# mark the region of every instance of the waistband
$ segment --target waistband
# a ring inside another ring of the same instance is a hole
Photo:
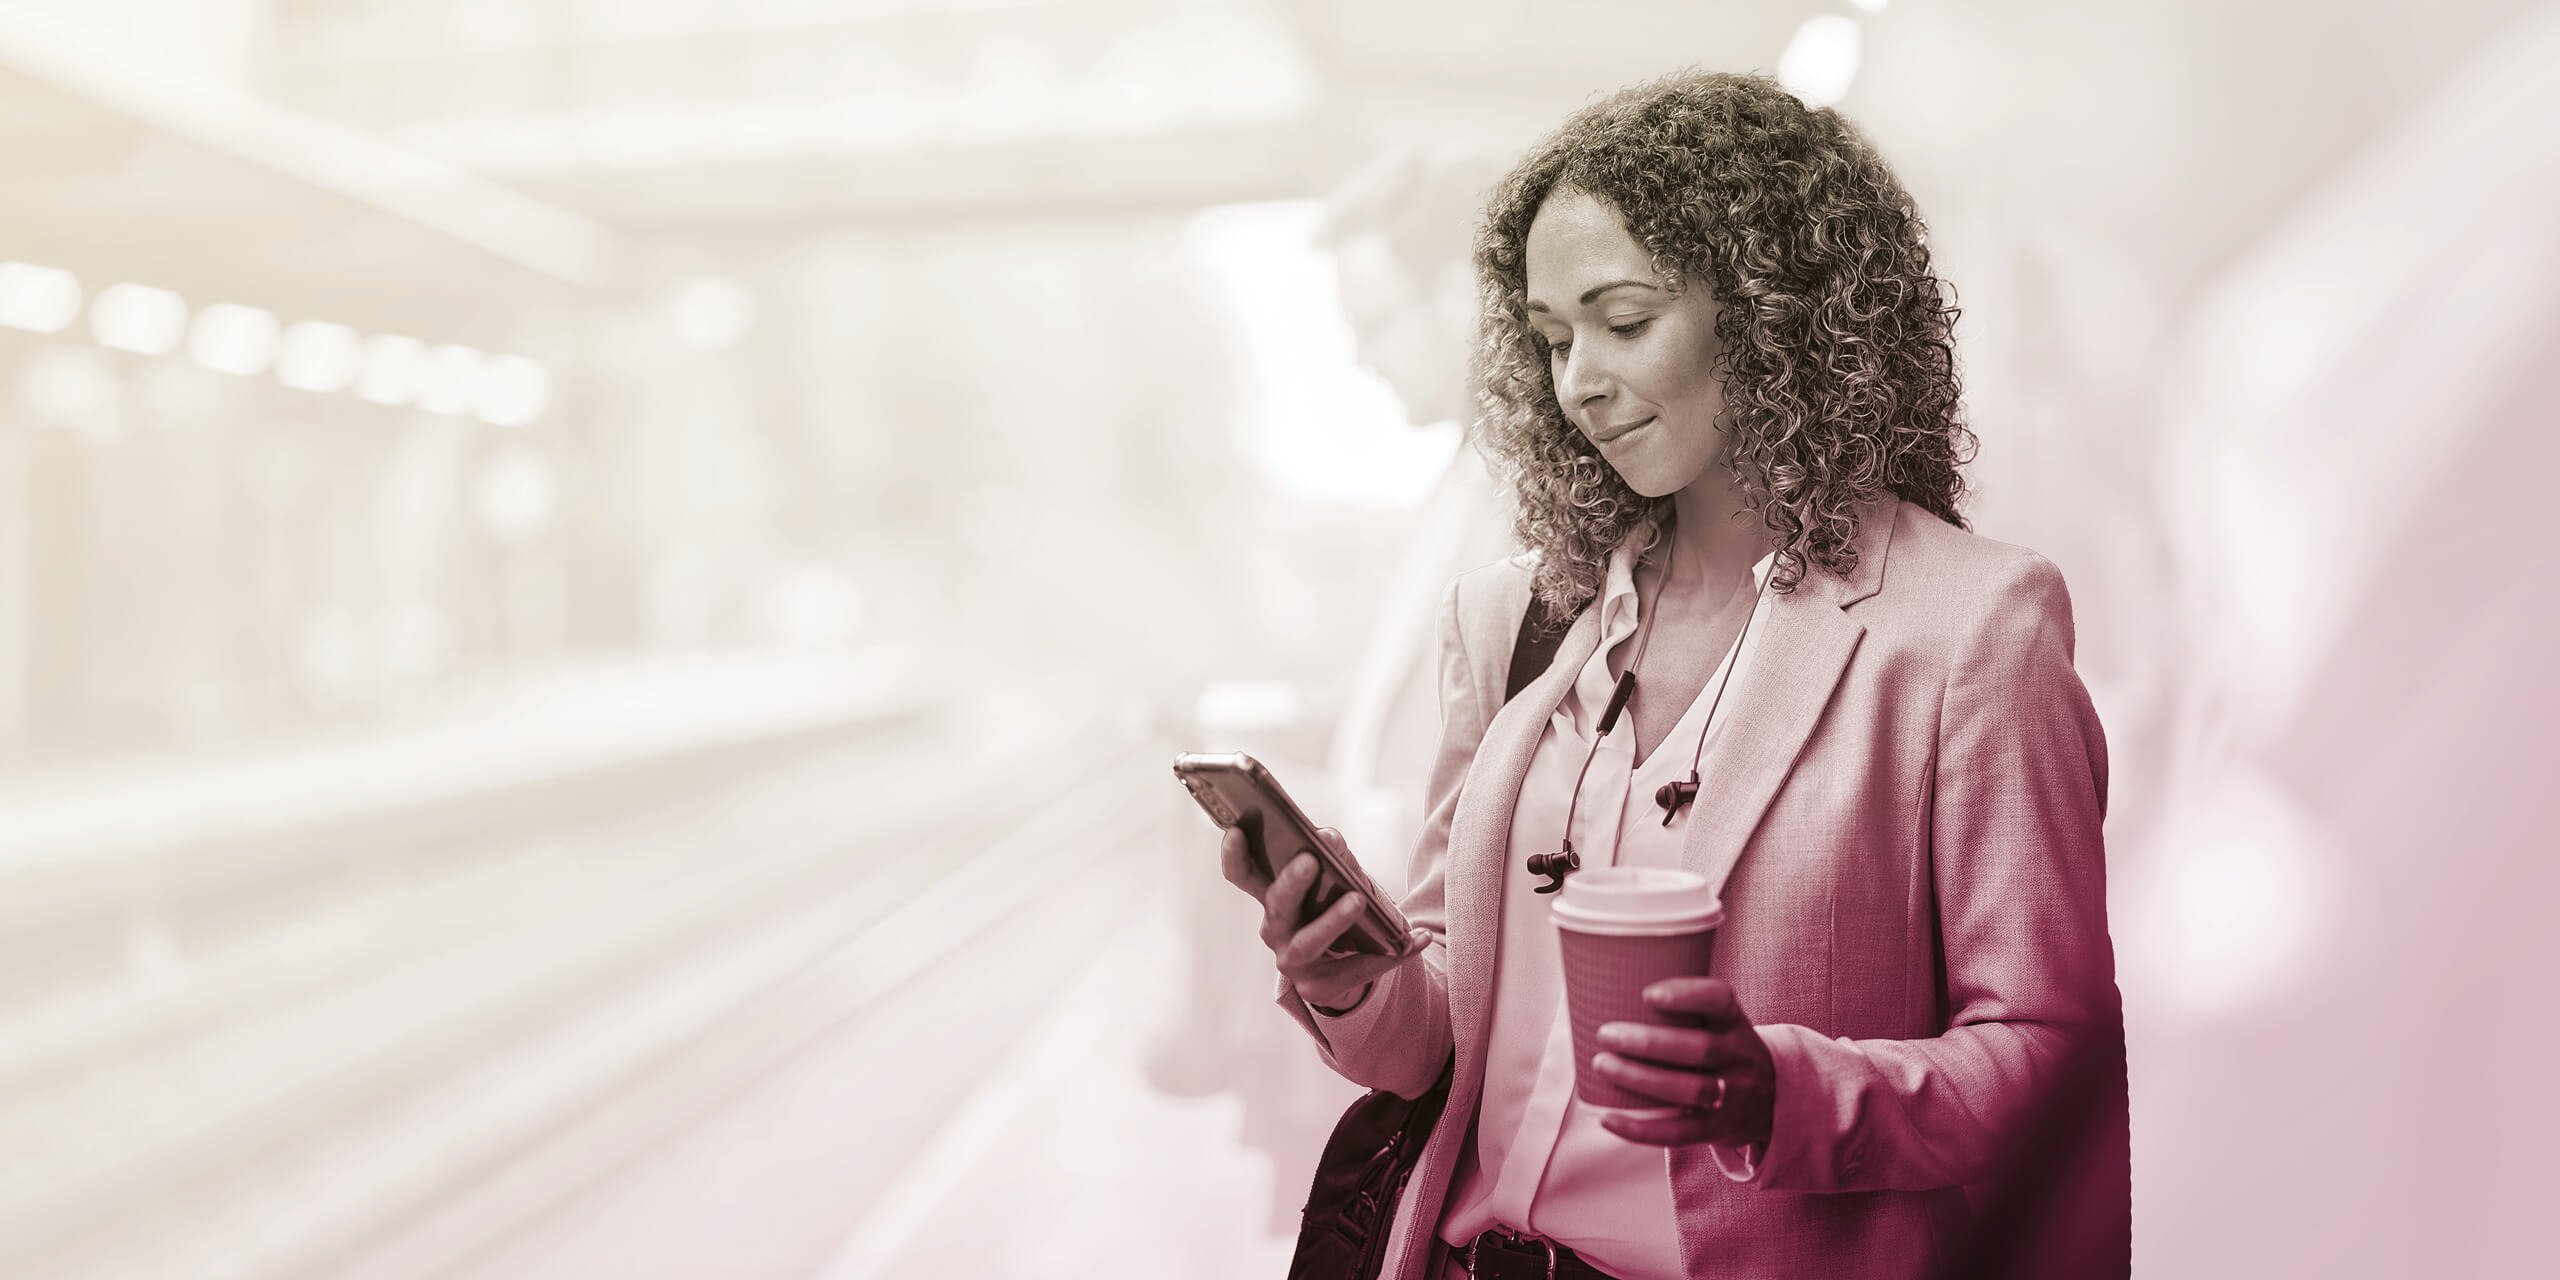
[[[1477,1280],[1616,1280],[1577,1255],[1568,1247],[1540,1237],[1519,1235],[1497,1225],[1480,1234],[1467,1246],[1452,1250],[1452,1261]]]

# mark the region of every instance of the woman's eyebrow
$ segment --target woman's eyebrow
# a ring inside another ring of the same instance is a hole
[[[1587,306],[1604,294],[1618,289],[1630,287],[1651,289],[1657,287],[1649,282],[1631,279],[1621,279],[1596,286],[1584,292],[1578,300],[1579,305]],[[1547,304],[1532,299],[1525,304],[1528,310],[1546,312],[1550,310]]]

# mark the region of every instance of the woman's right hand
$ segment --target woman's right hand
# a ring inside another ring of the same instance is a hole
[[[1327,954],[1327,950],[1361,914],[1361,895],[1348,891],[1328,909],[1300,928],[1296,919],[1320,866],[1314,853],[1302,851],[1281,868],[1276,879],[1266,879],[1255,866],[1245,834],[1230,827],[1223,833],[1221,855],[1224,878],[1261,902],[1264,914],[1259,937],[1274,952],[1278,968],[1303,1001],[1328,1008],[1343,1009],[1357,1002],[1372,981],[1421,952],[1402,957],[1357,953]],[[1329,828],[1317,832],[1338,857],[1351,857],[1340,835]],[[1428,940],[1427,931],[1416,927],[1412,932],[1417,944]]]

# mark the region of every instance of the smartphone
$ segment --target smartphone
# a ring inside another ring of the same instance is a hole
[[[1409,926],[1394,904],[1385,900],[1355,859],[1336,856],[1318,836],[1313,825],[1263,764],[1243,753],[1187,753],[1176,756],[1173,772],[1213,821],[1223,828],[1239,828],[1247,837],[1249,854],[1265,877],[1272,877],[1302,850],[1315,854],[1320,870],[1301,907],[1300,924],[1313,919],[1348,892],[1360,893],[1364,909],[1331,949],[1401,957],[1415,950]]]

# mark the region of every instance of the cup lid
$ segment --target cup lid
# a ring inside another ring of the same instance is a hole
[[[1719,898],[1703,874],[1676,867],[1608,867],[1584,869],[1569,876],[1552,910],[1559,922],[1587,928],[1662,926],[1713,926],[1721,923],[1723,913]]]

